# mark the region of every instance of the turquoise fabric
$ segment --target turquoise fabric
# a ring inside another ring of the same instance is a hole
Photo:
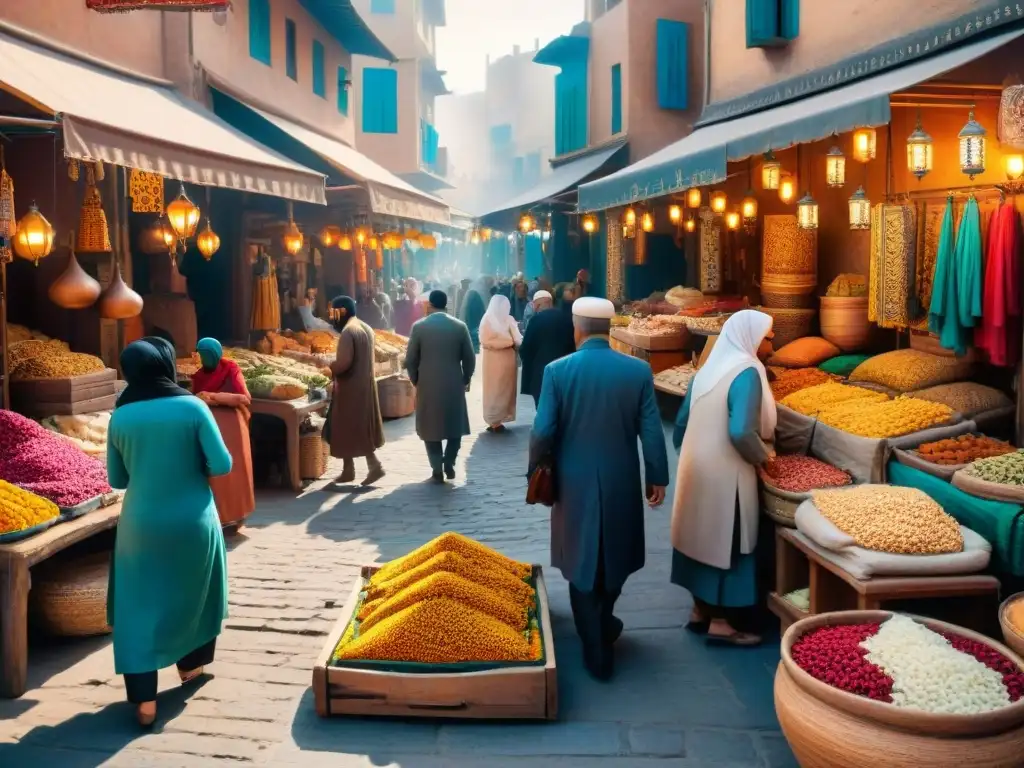
[[[223,357],[223,348],[219,341],[210,337],[206,337],[199,340],[196,348],[203,366],[210,371],[217,366]]]
[[[735,377],[730,386],[728,398],[729,421],[728,425],[730,441],[748,463],[759,465],[767,458],[764,444],[759,437],[761,409],[761,379],[754,368],[747,368]],[[689,418],[691,397],[689,391],[685,397],[676,418],[673,436],[673,443],[677,451],[680,450]]]
[[[758,604],[757,579],[757,561],[754,553],[744,555],[734,552],[734,564],[728,571],[713,567],[692,559],[673,549],[671,571],[671,582],[688,590],[695,598],[713,606],[732,608],[739,608],[752,606]]]
[[[951,197],[947,202],[940,233],[932,298],[929,310],[929,330],[938,335],[940,345],[960,355],[965,354],[973,339],[973,327],[981,315],[981,287],[982,265],[980,212],[975,198],[969,199],[965,206],[959,230],[954,237],[953,204]]]
[[[973,328],[982,316],[982,246],[980,212],[977,201],[972,197],[966,204],[957,239],[956,254],[958,312],[958,324],[964,328]],[[966,338],[973,339],[973,333]]]
[[[233,463],[209,408],[195,397],[178,397],[132,403],[114,411],[109,427],[107,457],[110,486],[127,489],[119,522],[109,584],[107,621],[113,628],[115,671],[120,674],[149,672],[173,665],[182,657],[218,636],[227,613],[227,576],[224,540],[208,478],[229,473]]]
[[[941,479],[891,459],[887,469],[888,480],[893,485],[916,488],[925,492],[962,525],[974,531],[990,542],[993,548],[990,569],[997,573],[1024,577],[1024,510],[1020,505],[984,499],[969,494]]]
[[[818,368],[824,372],[846,378],[861,364],[870,358],[870,355],[860,354],[850,354],[834,357],[820,364]]]

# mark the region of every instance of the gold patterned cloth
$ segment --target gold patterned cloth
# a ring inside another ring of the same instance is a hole
[[[10,263],[13,259],[13,251],[11,245],[17,226],[14,196],[14,182],[5,169],[0,168],[0,238],[5,238],[8,245],[0,245],[0,263]]]
[[[764,217],[761,274],[762,303],[767,307],[783,309],[811,308],[816,305],[815,295],[817,290],[817,230],[800,229],[795,215],[772,215]]]
[[[699,279],[700,289],[702,293],[716,294],[722,290],[722,263],[721,230],[719,225],[718,218],[710,208],[705,207],[700,209],[699,215],[700,225],[700,244]]]
[[[884,328],[906,328],[916,319],[917,251],[917,210],[914,206],[878,204],[873,208],[871,219],[871,243],[869,277],[869,320]]]
[[[96,184],[95,167],[89,164],[86,168],[86,181],[87,185],[80,213],[76,250],[80,253],[99,253],[110,252],[112,249],[107,222],[99,190]]]
[[[129,194],[132,199],[132,210],[136,213],[164,213],[164,184],[163,177],[157,174],[134,169],[130,172],[129,183]]]

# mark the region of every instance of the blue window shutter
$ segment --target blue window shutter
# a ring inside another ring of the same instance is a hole
[[[311,47],[312,57],[312,89],[314,94],[322,98],[326,98],[325,56],[325,49],[321,42],[314,40]]]
[[[250,57],[267,65],[271,65],[270,5],[268,0],[249,0],[249,43]]]
[[[587,146],[587,137],[588,101],[587,96],[587,62],[583,60],[578,62],[567,62],[555,79],[556,91],[556,155],[571,153]]]
[[[370,11],[374,14],[386,14],[391,15],[395,14],[395,0],[371,0]]]
[[[669,109],[684,110],[688,108],[689,54],[688,49],[689,25],[683,22],[665,19],[658,19],[656,29],[657,75],[658,103],[660,108]]]
[[[776,43],[779,33],[779,0],[746,0],[746,44],[748,48],[770,46]]]
[[[295,22],[290,19],[286,19],[285,23],[286,67],[286,75],[290,78],[296,81],[298,80],[297,64],[297,34]]]
[[[800,0],[780,0],[780,36],[788,41],[794,40],[799,36]]]
[[[429,169],[435,169],[438,161],[439,139],[439,135],[435,127],[421,117],[420,124],[421,152],[421,164]]]
[[[339,113],[345,116],[349,116],[349,90],[346,84],[349,79],[349,74],[347,70],[344,66],[339,66],[338,71],[338,87],[337,106]]]
[[[622,132],[622,75],[621,64],[614,64],[611,69],[611,132],[613,135]]]
[[[362,129],[364,133],[374,133],[393,134],[398,133],[398,70],[387,68],[364,68],[363,73],[363,100]]]

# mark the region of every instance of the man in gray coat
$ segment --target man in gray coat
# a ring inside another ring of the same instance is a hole
[[[413,324],[406,356],[406,367],[410,380],[416,388],[416,428],[418,436],[425,442],[434,482],[442,483],[455,477],[455,463],[463,436],[471,434],[466,399],[475,368],[476,359],[470,334],[466,324],[446,313],[448,296],[442,291],[435,290],[430,293],[427,316]]]

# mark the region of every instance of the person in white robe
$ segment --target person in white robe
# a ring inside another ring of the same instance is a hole
[[[479,327],[479,339],[481,348],[483,377],[483,410],[488,432],[502,432],[505,424],[516,420],[517,381],[517,352],[522,342],[522,336],[517,323],[511,314],[511,305],[508,297],[498,294],[492,297]]]

